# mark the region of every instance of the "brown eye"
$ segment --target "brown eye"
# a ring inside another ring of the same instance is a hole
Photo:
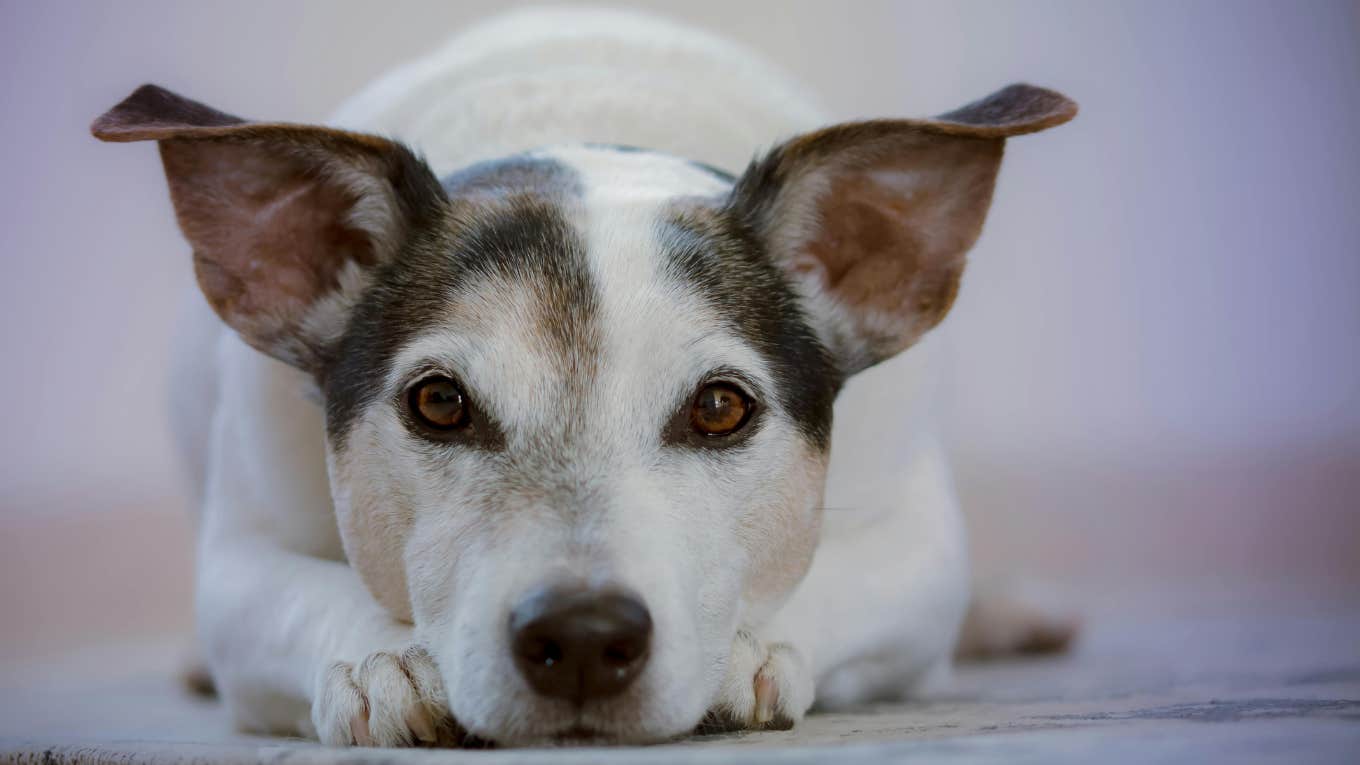
[[[446,377],[439,376],[424,379],[412,387],[408,395],[408,405],[412,415],[419,423],[428,428],[440,431],[452,430],[465,426],[468,421],[468,406],[466,398],[462,391],[454,381]]]
[[[724,436],[736,432],[746,423],[753,407],[747,395],[733,384],[718,382],[707,385],[699,391],[693,402],[690,417],[691,425],[698,433],[709,436]]]

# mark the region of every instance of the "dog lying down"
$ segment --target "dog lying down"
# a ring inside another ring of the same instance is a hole
[[[945,460],[928,424],[929,342],[899,357],[947,314],[987,210],[1006,138],[1065,123],[1077,107],[1056,92],[1018,84],[934,119],[889,119],[829,125],[792,83],[749,52],[694,30],[626,12],[535,10],[484,23],[358,94],[327,127],[245,120],[145,85],[92,124],[102,141],[157,141],[178,223],[192,247],[197,283],[217,317],[189,316],[177,352],[175,426],[202,486],[196,608],[202,646],[215,683],[239,727],[310,736],[335,745],[638,743],[664,741],[696,730],[790,728],[810,709],[914,694],[947,677],[970,597],[965,537]],[[1064,645],[1072,626],[1015,604],[982,600],[964,643],[989,652]]]

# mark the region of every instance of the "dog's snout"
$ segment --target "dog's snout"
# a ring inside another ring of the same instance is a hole
[[[570,700],[577,703],[614,696],[629,686],[646,664],[653,622],[645,605],[636,597],[618,592],[555,589],[542,592],[527,599],[513,610],[510,621],[511,646],[519,670],[534,690],[545,696]]]

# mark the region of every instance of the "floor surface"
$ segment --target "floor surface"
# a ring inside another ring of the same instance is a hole
[[[1288,615],[1213,617],[1194,614],[1132,620],[1095,620],[1071,655],[1052,659],[964,665],[949,692],[925,701],[861,709],[852,714],[813,714],[791,732],[698,737],[668,745],[633,749],[440,751],[422,750],[333,750],[309,742],[246,736],[232,732],[218,703],[191,698],[176,685],[172,670],[178,652],[173,644],[150,642],[64,657],[59,665],[34,665],[0,679],[0,761],[27,763],[427,763],[662,763],[777,763],[922,761],[960,763],[1146,762],[1360,762],[1360,614],[1335,610]]]

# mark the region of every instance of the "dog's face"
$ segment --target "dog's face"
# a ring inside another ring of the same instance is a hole
[[[181,225],[194,247],[199,282],[218,313],[253,346],[312,373],[324,398],[332,489],[347,556],[374,594],[393,614],[410,619],[442,670],[455,717],[473,734],[508,744],[559,740],[652,741],[689,731],[713,702],[735,632],[772,614],[806,572],[817,543],[833,401],[845,377],[908,346],[944,316],[985,213],[1006,135],[1035,130],[1070,118],[1071,103],[1047,91],[1017,86],[936,121],[859,123],[802,136],[777,148],[737,178],[667,155],[609,147],[565,146],[478,165],[439,182],[412,153],[391,141],[320,128],[248,123],[153,88],[144,88],[95,123],[96,134],[111,140],[158,139]]]
[[[467,728],[502,740],[525,741],[585,730],[624,740],[648,739],[692,729],[718,684],[737,624],[768,613],[805,571],[816,542],[830,411],[840,375],[781,274],[721,208],[732,180],[667,156],[605,148],[569,148],[492,162],[466,170],[444,182],[449,204],[439,218],[412,239],[359,304],[325,380],[333,486],[349,555],[391,609],[410,612],[441,667],[459,719]],[[590,591],[636,599],[653,626],[636,650],[647,653],[635,681],[597,701],[520,674],[511,622],[535,601],[572,598]]]

